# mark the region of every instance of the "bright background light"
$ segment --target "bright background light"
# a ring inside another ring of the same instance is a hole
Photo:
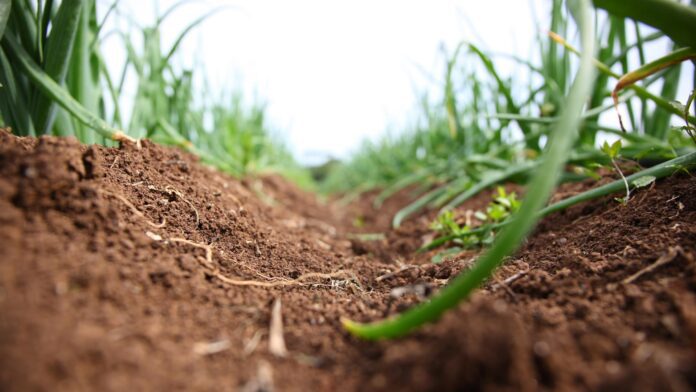
[[[467,40],[496,51],[528,56],[535,32],[532,4],[541,16],[546,12],[546,1],[520,1],[516,0],[474,1],[435,0],[430,1],[388,0],[373,1],[357,0],[340,2],[320,0],[241,0],[237,1],[204,1],[187,3],[170,15],[162,25],[162,39],[166,49],[181,30],[198,16],[218,6],[230,6],[207,19],[184,40],[174,61],[184,67],[200,66],[196,76],[204,76],[212,88],[242,90],[250,100],[255,96],[267,103],[269,120],[302,163],[321,162],[329,157],[344,158],[366,138],[375,140],[389,129],[397,130],[404,127],[412,119],[418,93],[428,90],[439,91],[443,72],[443,45],[451,52],[460,41]],[[120,0],[118,9],[141,25],[151,25],[154,18],[172,5],[173,1]],[[119,70],[125,55],[115,35],[105,41],[104,53],[114,71]],[[106,32],[116,27],[129,28],[123,19],[110,17],[105,28]],[[99,3],[103,13],[111,1]]]
[[[175,10],[163,24],[161,30],[164,47],[168,48],[183,29],[200,15],[220,6],[230,7],[215,13],[186,37],[173,61],[180,67],[194,67],[199,86],[206,82],[214,93],[233,90],[240,91],[250,100],[256,98],[267,103],[267,113],[270,124],[286,142],[300,162],[307,164],[319,163],[331,157],[345,158],[367,138],[375,140],[390,130],[397,132],[413,120],[419,93],[441,94],[443,70],[443,45],[451,53],[460,41],[473,42],[485,50],[528,58],[536,57],[535,34],[544,32],[551,1],[542,0],[489,0],[485,1],[449,0],[357,0],[347,1],[307,0],[239,0],[235,1],[192,1]],[[123,17],[110,17],[104,31],[128,28],[127,17],[143,26],[151,25],[156,17],[176,2],[161,0],[121,0],[118,7]],[[105,42],[103,50],[113,74],[118,74],[125,57],[122,43],[113,34]],[[504,73],[509,75],[511,63],[495,63]],[[100,13],[105,12],[112,0],[99,2]],[[125,94],[135,95],[135,85],[127,83]]]

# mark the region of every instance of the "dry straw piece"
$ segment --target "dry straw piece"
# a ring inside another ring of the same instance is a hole
[[[280,298],[276,298],[272,307],[269,334],[269,352],[277,357],[285,358],[288,354],[288,351],[285,344],[283,333],[283,325],[281,309],[281,302]]]

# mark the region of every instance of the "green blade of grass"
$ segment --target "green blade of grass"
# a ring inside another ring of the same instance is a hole
[[[677,1],[669,0],[593,0],[595,6],[616,15],[633,19],[645,23],[662,31],[674,41],[684,46],[696,48],[696,34],[694,34],[694,26],[696,26],[696,8],[684,5]]]
[[[662,70],[679,64],[688,60],[696,60],[696,49],[688,48],[682,48],[675,51],[646,64],[620,77],[616,85],[613,90],[611,95],[618,114],[618,93],[623,89],[633,85],[637,82],[646,78]],[[665,86],[668,92],[672,89],[676,90],[676,86],[672,86],[674,81],[665,80]],[[622,129],[624,129],[623,123],[619,114],[619,118]],[[665,130],[659,130],[660,134],[665,134]]]
[[[666,135],[670,129],[670,122],[672,114],[661,110],[660,111],[656,111],[649,117],[647,117],[647,124],[645,127],[646,133],[654,134],[656,138],[662,140],[666,139]],[[676,101],[679,86],[679,82],[682,74],[682,67],[681,64],[667,71],[662,79],[663,81],[662,89],[660,93],[662,97],[672,101]]]
[[[0,104],[2,108],[2,116],[6,125],[12,124],[15,128],[14,132],[20,135],[35,135],[34,128],[29,109],[29,100],[27,96],[28,89],[21,83],[21,80],[15,77],[15,71],[4,49],[3,48],[0,52],[0,80],[2,92],[0,95]]]
[[[69,65],[69,61],[65,61],[71,56],[82,10],[82,1],[63,1],[59,7],[54,20],[50,35],[47,41],[45,61],[43,65],[44,72],[58,84],[63,85]],[[40,134],[50,133],[56,113],[56,106],[45,94],[39,94],[35,101],[34,117],[37,130]]]
[[[20,40],[24,45],[25,49],[34,61],[38,61],[39,57],[36,46],[36,40],[35,38],[37,33],[35,30],[36,26],[34,14],[35,14],[34,6],[33,2],[24,1],[23,3],[18,0],[12,0],[13,4],[10,19],[8,22],[8,28],[16,34],[16,39]]]
[[[579,0],[575,3],[584,51],[581,57],[580,66],[560,119],[554,128],[544,160],[528,187],[529,191],[513,222],[500,233],[490,250],[481,257],[470,270],[461,274],[425,304],[421,304],[396,317],[368,324],[361,324],[346,319],[342,320],[344,327],[355,336],[367,339],[394,338],[404,335],[420,325],[438,318],[442,313],[456,305],[489,277],[506,256],[513,252],[517,248],[536,222],[538,212],[548,199],[558,179],[580,123],[582,107],[591,91],[594,78],[594,68],[592,64],[594,53],[594,32],[591,11],[588,0]]]
[[[401,223],[409,216],[425,207],[429,203],[435,200],[447,192],[452,187],[456,188],[469,182],[469,178],[459,178],[452,182],[431,190],[407,206],[398,211],[392,219],[392,226],[396,228],[400,227]]]
[[[653,94],[646,89],[635,84],[631,84],[626,87],[635,91],[638,96],[644,99],[652,101],[660,108],[675,115],[682,116],[683,114],[667,100]],[[550,32],[549,34],[555,42],[563,46],[571,52],[580,56],[580,52],[563,38],[557,34]],[[594,59],[593,62],[600,72],[611,76],[617,79],[621,79],[621,76],[613,71],[606,65],[602,63],[598,60]],[[689,122],[696,123],[696,117],[689,115]]]
[[[8,22],[11,10],[11,1],[5,0],[0,1],[0,40],[3,37],[7,23]]]
[[[513,177],[530,171],[539,166],[538,160],[533,162],[527,162],[516,164],[501,172],[497,172],[493,175],[485,176],[473,186],[458,195],[441,208],[440,213],[453,209],[480,192],[494,185]]]
[[[432,174],[434,170],[429,170],[425,169],[408,175],[401,178],[386,188],[378,194],[373,203],[374,208],[380,208],[383,203],[390,197],[399,191],[413,184],[420,182]]]
[[[456,103],[456,97],[453,84],[453,72],[455,68],[456,61],[463,46],[461,42],[456,48],[455,51],[450,60],[448,60],[446,66],[445,89],[445,105],[450,133],[451,138],[454,139],[461,134],[463,130],[459,120]],[[464,135],[465,150],[466,154],[471,152],[471,135]]]
[[[11,50],[17,58],[21,67],[34,84],[49,97],[54,100],[83,124],[105,137],[117,141],[134,141],[123,132],[110,126],[100,118],[89,111],[77,101],[63,88],[41,70],[26,52],[16,41],[12,36],[5,36],[3,42],[7,44],[7,49]]]
[[[79,15],[78,24],[73,49],[69,61],[70,73],[66,79],[66,85],[72,97],[87,110],[96,116],[99,116],[99,104],[101,96],[101,91],[98,80],[98,71],[92,67],[92,52],[91,48],[92,34],[91,20],[96,6],[93,0],[82,0],[83,6]],[[83,142],[89,144],[97,142],[96,135],[78,120],[74,119],[73,124],[77,137]]]
[[[470,50],[479,57],[487,71],[492,75],[497,84],[500,93],[502,93],[507,105],[507,111],[513,114],[521,114],[521,110],[515,102],[510,89],[500,76],[495,67],[492,60],[476,46],[472,44],[469,44]],[[522,130],[525,135],[530,133],[531,131],[525,123],[518,123],[518,125]]]
[[[680,170],[687,170],[696,167],[696,151],[688,154],[681,156],[644,170],[638,172],[626,177],[629,184],[642,177],[652,176],[659,179],[671,175]],[[548,206],[540,211],[540,215],[543,216],[562,210],[579,203],[614,193],[622,191],[625,185],[623,180],[618,180],[568,198]]]
[[[663,38],[665,36],[660,32],[654,32],[645,36],[641,36],[638,24],[634,24],[634,27],[637,41],[635,43],[629,44],[622,48],[621,52],[606,61],[607,66],[611,66],[618,62],[622,63],[627,60],[627,56],[630,51],[637,50],[639,55],[639,61],[641,64],[645,63],[643,46],[647,43]]]

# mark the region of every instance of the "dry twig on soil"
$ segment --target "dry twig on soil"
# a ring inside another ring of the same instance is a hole
[[[288,351],[285,344],[283,333],[283,326],[281,308],[281,302],[280,298],[276,298],[272,307],[269,334],[269,352],[277,357],[285,358],[288,355]]]
[[[640,270],[634,274],[627,278],[622,281],[623,284],[628,284],[633,282],[643,275],[652,271],[672,261],[676,258],[679,253],[683,254],[683,249],[679,246],[674,247],[669,247],[668,252],[659,257],[654,263]]]
[[[212,261],[212,247],[206,244],[194,242],[190,240],[183,238],[171,238],[167,241],[182,243],[190,245],[205,250],[206,254],[205,261],[206,266],[212,269],[216,269]]]
[[[203,356],[211,355],[222,352],[230,348],[230,342],[226,339],[216,341],[208,342],[200,342],[195,344],[193,350],[197,354]]]
[[[181,199],[190,206],[190,207],[194,212],[196,219],[196,226],[197,228],[200,222],[200,218],[198,210],[196,209],[192,202],[187,199],[182,193],[172,186],[168,185],[164,188],[164,192],[168,194],[173,194],[180,198]]]

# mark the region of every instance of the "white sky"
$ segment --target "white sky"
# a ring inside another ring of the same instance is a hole
[[[462,39],[480,43],[478,36],[485,37],[484,48],[527,56],[535,31],[529,3],[546,4],[546,1],[494,0],[483,1],[447,0],[416,1],[412,0],[353,0],[349,1],[311,0],[238,0],[234,1],[199,1],[184,5],[170,16],[163,25],[162,34],[165,47],[170,44],[178,32],[199,15],[219,5],[233,5],[204,22],[184,41],[175,60],[185,66],[201,64],[211,85],[229,89],[241,89],[249,99],[257,96],[268,103],[268,116],[272,125],[285,139],[298,159],[308,164],[332,157],[345,157],[357,148],[364,138],[375,139],[389,129],[398,130],[411,120],[418,92],[442,88],[428,79],[427,73],[441,81],[443,72],[441,44],[445,44],[451,52]],[[120,0],[118,8],[145,26],[151,24],[157,8],[162,12],[176,2],[161,0]],[[116,70],[122,62],[121,44],[112,35],[103,51]],[[119,19],[111,17],[104,32],[113,28]],[[100,1],[101,12],[105,12],[111,1]]]
[[[419,0],[358,0],[344,1],[320,0],[239,0],[233,1],[210,0],[189,2],[173,13],[161,27],[165,49],[186,25],[207,11],[222,5],[233,6],[209,18],[186,38],[174,61],[185,67],[199,65],[194,74],[222,90],[242,90],[250,101],[255,95],[268,103],[267,114],[272,126],[286,141],[297,158],[304,163],[318,163],[329,157],[344,158],[357,149],[364,138],[376,139],[390,129],[398,131],[412,120],[418,93],[428,90],[439,93],[442,87],[440,82],[434,83],[426,74],[440,81],[444,72],[441,47],[443,43],[451,52],[461,40],[473,42],[485,49],[530,58],[535,33],[546,28],[549,0]],[[119,9],[143,25],[151,25],[156,13],[160,13],[176,2],[163,0],[120,0]],[[122,44],[113,36],[105,42],[104,53],[116,72],[123,60]],[[125,21],[112,17],[106,27],[105,33],[117,26],[125,27]],[[101,13],[105,12],[112,0],[100,0]],[[541,25],[536,27],[533,12],[541,18]]]

